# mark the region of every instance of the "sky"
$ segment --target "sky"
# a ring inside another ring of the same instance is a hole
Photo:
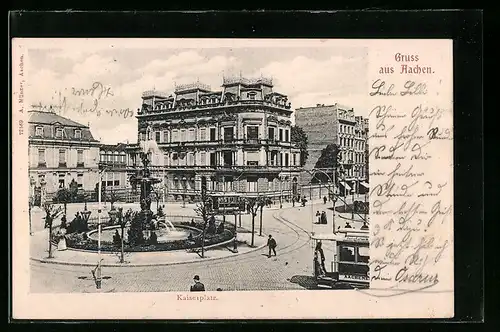
[[[28,49],[26,98],[30,104],[47,109],[50,105],[63,107],[57,108],[61,115],[90,126],[93,135],[104,143],[137,142],[137,120],[131,112],[119,112],[126,109],[135,113],[141,105],[142,91],[154,89],[171,93],[176,85],[199,81],[210,85],[213,90],[220,90],[223,75],[241,75],[248,78],[264,76],[273,78],[274,90],[288,96],[293,109],[321,104],[339,103],[354,108],[356,114],[366,116],[369,111],[364,99],[367,90],[368,50],[361,46],[351,47],[331,45],[327,47],[295,46],[280,46],[276,43],[267,43],[265,47],[257,47],[243,43],[219,47],[206,43],[192,43],[188,46],[172,45],[153,47],[122,43],[115,45],[109,43],[104,47],[98,47],[88,42],[79,44],[54,41],[40,47],[32,47]],[[117,109],[116,113],[105,111]],[[99,111],[84,111],[94,109]]]

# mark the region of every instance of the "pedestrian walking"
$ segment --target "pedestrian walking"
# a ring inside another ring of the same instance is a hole
[[[275,240],[272,236],[273,235],[269,235],[269,237],[267,243],[268,249],[269,247],[268,257],[271,257],[271,250],[274,254],[274,256],[276,256],[276,252],[275,247],[276,249],[277,244]]]
[[[320,258],[321,260],[320,266],[319,267],[320,273],[321,275],[325,275],[327,271],[326,272],[325,261],[325,257],[324,252],[322,248],[322,243],[320,242],[318,242],[315,249],[315,257],[316,259]]]
[[[320,217],[321,221],[320,223],[323,224],[327,224],[327,218],[325,210],[324,212],[323,210]]]
[[[319,211],[317,211],[316,214],[317,220],[317,224],[321,224],[321,215]]]
[[[195,291],[205,291],[205,289],[204,284],[200,282],[200,277],[197,275],[195,275],[193,279],[194,281],[194,285],[191,285],[190,290],[190,291],[194,292]]]
[[[327,202],[327,198],[325,195],[323,198],[324,204],[328,203]]]

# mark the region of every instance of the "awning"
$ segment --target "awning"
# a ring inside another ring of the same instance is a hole
[[[351,190],[351,187],[345,182],[340,182],[347,190]]]
[[[361,185],[368,189],[369,189],[369,184],[365,182],[360,182]]]

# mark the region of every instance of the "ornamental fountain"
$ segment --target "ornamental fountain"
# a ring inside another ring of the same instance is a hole
[[[140,187],[140,211],[134,212],[130,214],[131,220],[123,221],[127,224],[114,225],[104,228],[102,232],[94,230],[88,232],[86,236],[90,243],[96,240],[99,244],[99,237],[108,245],[114,242],[114,235],[119,227],[128,230],[121,237],[127,246],[126,251],[134,252],[137,251],[165,251],[191,248],[199,244],[196,239],[201,237],[202,230],[190,225],[178,225],[174,226],[172,222],[166,218],[162,211],[158,210],[155,214],[151,209],[153,186],[161,182],[161,179],[152,176],[150,167],[152,158],[149,157],[156,154],[160,151],[156,143],[151,137],[151,131],[148,126],[146,140],[140,142],[141,146],[140,158],[142,165],[130,179],[130,182],[135,188]],[[214,238],[213,245],[218,241],[227,241],[229,235],[231,239],[233,235],[226,232],[224,237]],[[152,245],[152,248],[143,248]],[[79,244],[75,242],[78,249]]]
[[[148,127],[146,134],[147,141],[141,142],[142,148],[140,155],[143,166],[131,180],[131,184],[135,187],[140,185],[140,206],[141,210],[137,213],[131,222],[130,228],[128,232],[128,239],[131,244],[138,245],[145,243],[147,239],[151,234],[151,231],[155,230],[155,224],[153,221],[154,214],[151,210],[151,195],[153,185],[161,182],[161,179],[152,177],[149,167],[150,161],[148,157],[149,153],[155,153],[159,150],[155,141],[151,139],[151,129]]]

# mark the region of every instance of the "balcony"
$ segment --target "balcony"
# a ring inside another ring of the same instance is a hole
[[[261,165],[235,165],[231,166],[212,166],[215,170],[219,171],[230,172],[252,172],[263,173],[269,172],[292,171],[299,171],[303,168],[300,166],[283,166]]]
[[[59,162],[58,167],[62,167],[66,168],[67,167],[67,163],[65,162]]]
[[[212,171],[235,172],[266,172],[273,171],[271,172],[288,171],[300,171],[302,168],[302,166],[289,165],[290,166],[268,165],[168,165],[164,166],[156,165],[149,166],[151,171],[158,171],[160,172],[164,170],[167,171],[183,170],[200,171]],[[132,171],[142,167],[142,165],[131,165],[126,167],[130,171]]]
[[[77,162],[77,166],[78,168],[82,168],[85,167],[84,162]]]
[[[222,146],[220,145],[228,146],[237,145],[260,146],[266,146],[285,147],[289,148],[294,146],[294,144],[290,142],[280,141],[272,139],[240,139],[232,138],[230,139],[213,140],[197,141],[175,142],[161,142],[157,144],[161,147],[166,147],[170,148],[181,147],[208,146]]]
[[[243,143],[249,145],[262,145],[267,144],[266,140],[260,140],[257,138],[247,138],[243,140]]]
[[[45,168],[47,167],[46,162],[38,162],[38,168]]]

